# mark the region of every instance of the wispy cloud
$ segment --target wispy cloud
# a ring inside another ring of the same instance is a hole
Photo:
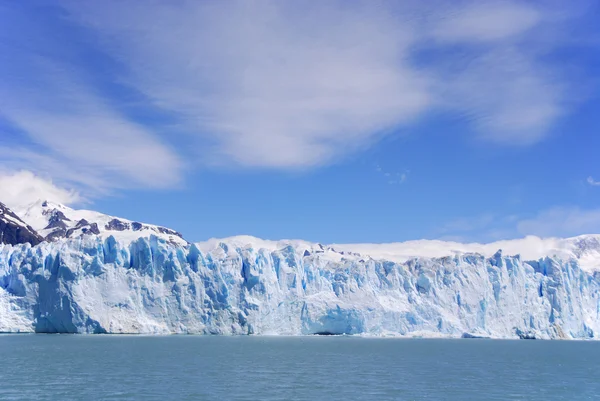
[[[530,145],[540,141],[551,132],[550,127],[565,111],[566,93],[565,82],[548,71],[548,67],[520,51],[510,47],[497,47],[469,60],[464,68],[447,74],[448,84],[443,85],[441,92],[447,107],[463,115],[472,122],[477,131],[477,135],[483,139],[507,145]]]
[[[438,231],[438,238],[460,238],[465,241],[483,242],[517,238],[532,235],[543,237],[567,237],[588,234],[600,233],[600,208],[587,209],[569,206],[557,206],[541,210],[536,213],[528,215],[505,215],[485,214],[452,220],[443,225]]]
[[[182,165],[177,155],[172,152],[138,126],[124,119],[106,114],[101,109],[80,113],[46,113],[35,110],[17,110],[8,108],[3,110],[13,124],[27,132],[31,139],[37,143],[42,150],[37,156],[30,151],[29,161],[48,159],[53,160],[53,165],[64,165],[79,172],[87,170],[97,171],[103,177],[106,185],[119,187],[128,184],[149,187],[171,187],[179,181]],[[14,160],[20,153],[2,152]],[[65,177],[59,169],[53,173]],[[110,183],[111,177],[117,177],[118,181]],[[83,178],[80,183],[88,179]]]
[[[390,176],[391,179],[387,182],[390,184],[401,184],[405,183],[408,179],[410,173],[409,169],[405,171],[400,173],[396,173],[395,176]]]
[[[522,234],[543,236],[572,236],[584,234],[596,233],[600,233],[600,209],[583,209],[576,207],[555,207],[541,212],[532,218],[519,221],[517,225],[517,230]]]
[[[592,186],[600,186],[600,181],[597,181],[592,177],[591,176],[587,178],[587,183]]]
[[[0,72],[5,79],[0,80],[0,118],[23,137],[17,144],[9,146],[3,142],[0,148],[0,167],[33,169],[88,188],[90,192],[98,192],[106,189],[125,186],[162,187],[171,187],[179,182],[183,165],[180,157],[161,140],[152,130],[133,121],[122,114],[118,108],[119,101],[115,98],[114,103],[97,93],[96,89],[85,77],[90,73],[71,65],[69,54],[74,49],[67,49],[51,40],[53,34],[50,25],[37,24],[19,6],[4,3],[2,11],[8,21],[12,18],[22,23],[24,38],[11,36],[6,42],[17,47],[0,67]],[[10,23],[0,29],[1,37],[9,36]],[[9,138],[11,134],[3,133],[3,137]]]
[[[91,3],[75,2],[70,9],[76,19],[107,37],[110,54],[116,54],[129,68],[129,81],[160,106],[176,112],[189,131],[214,140],[213,159],[253,166],[278,167],[301,167],[318,165],[369,144],[390,127],[410,122],[428,108],[432,102],[427,75],[411,66],[408,57],[414,41],[412,29],[381,7],[347,6],[337,2],[304,4],[261,1],[257,2],[183,3],[159,3],[151,7],[135,2],[116,2],[99,10]]]
[[[1,116],[24,133],[33,146],[23,145],[18,157],[0,160],[4,164],[42,163],[34,166],[51,165],[58,178],[80,182],[86,174],[106,189],[131,185],[155,187],[172,186],[181,180],[187,162],[200,159],[202,163],[277,168],[305,168],[329,163],[371,145],[398,127],[414,125],[429,111],[441,110],[467,117],[478,137],[508,145],[528,145],[543,140],[556,120],[568,111],[570,81],[561,71],[560,62],[547,57],[556,48],[535,41],[542,32],[559,32],[571,20],[554,18],[558,12],[551,3],[530,3],[505,1],[416,2],[359,1],[350,3],[339,1],[301,3],[291,1],[149,2],[126,1],[86,2],[65,0],[55,22],[30,20],[26,5],[2,5],[7,22],[0,32],[11,58],[0,69],[4,78],[0,83]],[[115,94],[98,84],[99,77],[140,94],[142,106],[170,113],[177,127],[177,140],[172,131],[158,133],[156,125],[124,113]],[[70,24],[85,33],[79,39],[60,40],[53,24]],[[96,68],[83,49],[92,48],[114,63],[115,69]],[[409,177],[406,171],[389,178],[389,182],[402,183]]]
[[[200,132],[214,141],[217,157],[247,165],[275,167],[296,167],[322,164],[376,141],[388,129],[413,122],[426,111],[439,107],[457,111],[470,117],[481,136],[495,141],[513,144],[534,144],[546,135],[550,126],[564,111],[563,101],[566,94],[564,83],[532,43],[526,41],[528,33],[550,23],[551,8],[516,2],[458,2],[453,8],[440,3],[437,9],[411,3],[359,2],[350,4],[332,1],[300,6],[293,2],[220,2],[218,6],[211,3],[154,3],[152,7],[125,1],[101,6],[79,2],[69,3],[73,18],[91,28],[106,39],[107,48],[129,67],[131,83],[161,106],[177,112],[191,132]],[[442,63],[432,60],[416,67],[413,56],[423,47],[445,55]],[[455,45],[463,46],[458,57],[447,53]]]
[[[516,237],[519,235],[514,231],[515,216],[501,216],[491,213],[483,213],[483,214],[467,217],[456,218],[448,221],[437,228],[435,237],[441,240],[463,242],[487,242]]]
[[[387,180],[388,184],[392,185],[396,185],[405,183],[409,179],[410,170],[406,169],[402,171],[398,172],[393,172],[384,170],[380,165],[376,165],[374,170]]]
[[[468,3],[460,2],[455,4],[452,10],[446,10],[446,16],[436,24],[432,31],[432,35],[438,40],[443,42],[460,43],[470,42],[475,43],[501,41],[516,37],[535,27],[542,20],[542,12],[532,5],[523,2],[501,1],[493,1],[489,2],[480,2]]]

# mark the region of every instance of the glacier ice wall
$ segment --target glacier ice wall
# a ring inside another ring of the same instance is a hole
[[[0,332],[137,333],[263,334],[315,334],[412,335],[457,337],[465,335],[513,338],[519,335],[540,338],[598,338],[600,334],[600,273],[587,273],[580,268],[577,261],[546,258],[531,262],[498,253],[490,258],[475,254],[433,259],[422,258],[400,263],[349,256],[333,260],[318,252],[302,251],[290,246],[275,251],[236,247],[223,243],[209,252],[201,252],[196,245],[180,246],[169,244],[154,236],[123,244],[110,237],[86,236],[32,247],[28,245],[0,245]]]

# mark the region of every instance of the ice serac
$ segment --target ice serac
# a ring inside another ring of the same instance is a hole
[[[0,332],[130,333],[273,334],[291,335],[308,334],[343,334],[464,337],[597,339],[600,335],[600,273],[582,269],[577,258],[543,257],[531,262],[499,252],[489,256],[468,253],[438,258],[415,258],[402,262],[381,260],[316,244],[302,242],[252,243],[236,240],[185,245],[174,244],[154,235],[130,241],[117,241],[114,236],[88,235],[38,244],[0,245]]]

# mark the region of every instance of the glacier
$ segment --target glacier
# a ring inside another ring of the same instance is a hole
[[[500,251],[486,257],[478,253],[457,253],[441,257],[417,257],[393,261],[310,243],[283,242],[273,246],[225,240],[202,244],[176,244],[154,235],[125,240],[109,235],[86,235],[38,244],[0,245],[0,332],[87,333],[111,333],[261,335],[345,334],[372,336],[470,337],[562,339],[598,339],[600,335],[600,272],[584,268],[577,257],[547,256],[525,261],[518,255],[506,255]]]

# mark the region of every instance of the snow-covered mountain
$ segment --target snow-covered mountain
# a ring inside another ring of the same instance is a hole
[[[65,222],[65,233],[31,247],[29,243],[0,245],[0,331],[11,332],[148,333],[250,334],[354,334],[378,336],[414,336],[600,339],[600,271],[598,262],[600,236],[593,235],[564,239],[541,239],[533,237],[501,243],[506,251],[498,252],[498,243],[485,245],[424,241],[395,244],[322,245],[303,241],[269,241],[243,236],[192,244],[182,241],[172,241],[171,235],[149,229],[133,230],[132,222],[122,219],[131,228],[121,231],[110,229],[111,218],[40,204],[42,217],[37,227],[56,221]],[[90,225],[86,233],[66,234],[84,217]],[[26,223],[41,215],[29,208],[21,216]],[[47,238],[56,227],[41,228]],[[94,222],[100,234],[92,232]]]
[[[137,222],[88,210],[76,210],[61,204],[41,200],[31,204],[14,208],[15,214],[28,224],[47,241],[54,241],[61,238],[74,238],[83,235],[100,235],[104,237],[111,235],[122,241],[129,241],[144,236],[154,235],[174,244],[184,245],[187,243],[177,231],[164,227]]]
[[[0,244],[9,244],[13,245],[23,243],[29,243],[32,245],[36,245],[43,241],[43,238],[30,226],[5,205],[0,202]]]

